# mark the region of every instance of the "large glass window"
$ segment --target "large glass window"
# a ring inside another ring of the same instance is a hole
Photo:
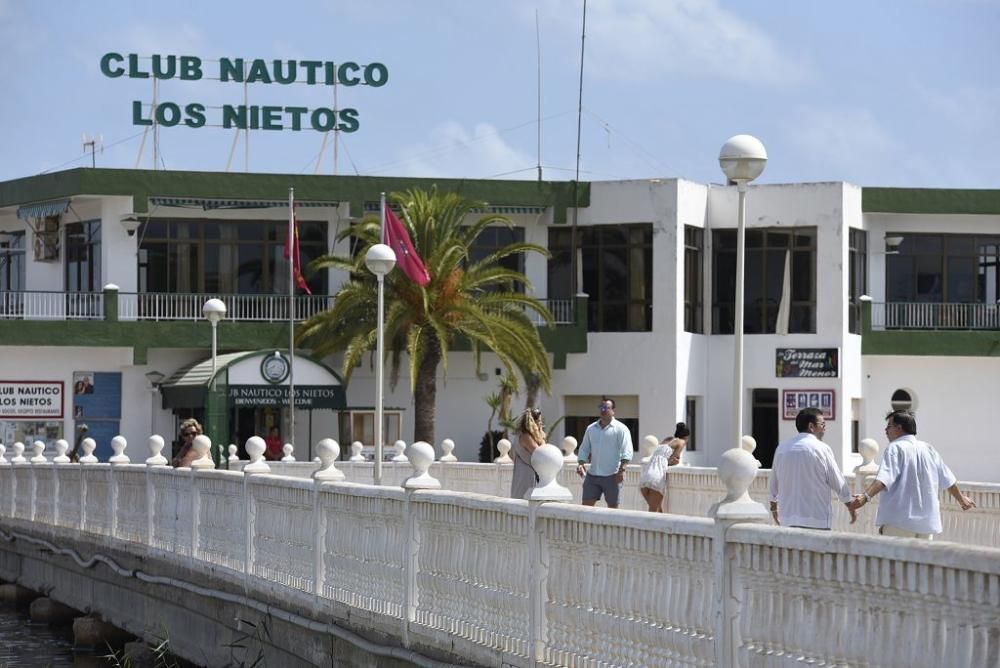
[[[750,334],[773,333],[777,332],[779,311],[783,298],[788,300],[787,333],[816,333],[816,228],[768,228],[746,230],[744,301],[744,332]],[[716,334],[733,334],[735,317],[736,230],[713,231],[713,304],[712,331]]]
[[[861,316],[862,312],[860,296],[867,294],[868,288],[867,257],[867,231],[851,228],[849,232],[849,292],[848,296],[849,308],[848,324],[850,333],[857,334],[861,333]]]
[[[152,219],[139,231],[142,240],[139,250],[139,291],[172,293],[288,294],[288,260],[283,258],[288,226],[287,221],[233,221]],[[300,221],[298,225],[301,262],[303,269],[314,259],[327,253],[326,223]],[[313,294],[326,294],[328,280],[324,271],[306,278]]]
[[[491,227],[482,230],[470,248],[470,262],[474,263],[479,261],[502,248],[514,243],[523,243],[525,239],[525,230],[521,227],[508,228],[501,226]],[[524,253],[518,253],[501,259],[499,265],[504,268],[524,274]],[[524,291],[524,283],[518,283],[512,288],[520,293]]]
[[[4,292],[13,291],[23,291],[25,287],[25,234],[21,232],[0,233],[0,291]]]
[[[704,229],[690,226],[685,226],[684,231],[685,244],[684,267],[684,292],[685,298],[684,309],[684,331],[696,333],[703,333],[703,281]]]
[[[1000,235],[904,234],[897,253],[887,257],[886,272],[886,284],[887,302],[904,302],[995,303],[1000,296]]]
[[[66,224],[66,234],[66,292],[93,292],[101,290],[101,220],[94,220]]]
[[[652,223],[589,226],[577,228],[578,257],[583,278],[582,291],[589,295],[588,308],[588,331],[652,331]],[[553,298],[571,298],[571,230],[567,228],[550,229],[549,246],[552,255],[548,267],[549,296]]]

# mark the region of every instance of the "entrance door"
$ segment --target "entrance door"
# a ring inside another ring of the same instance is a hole
[[[778,390],[770,388],[754,388],[753,392],[752,419],[752,435],[756,441],[757,447],[753,454],[761,463],[762,468],[771,468],[779,436],[778,422],[779,416]]]
[[[281,409],[270,407],[238,407],[233,409],[232,419],[230,431],[238,448],[238,453],[241,459],[248,458],[245,449],[245,443],[251,436],[259,436],[266,439],[269,434],[271,427],[278,427],[280,432],[282,423],[281,419],[282,413]]]

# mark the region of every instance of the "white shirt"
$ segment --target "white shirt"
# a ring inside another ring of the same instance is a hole
[[[852,496],[849,488],[833,457],[831,448],[809,432],[801,433],[779,445],[775,453],[769,485],[770,501],[777,502],[780,525],[823,529],[831,529],[832,522],[831,489],[845,503],[851,500]]]
[[[937,452],[930,444],[917,440],[914,435],[906,434],[891,442],[883,454],[880,468],[875,478],[887,488],[879,495],[879,505],[876,517],[876,526],[890,525],[904,530],[922,534],[938,534],[942,532],[939,496],[940,490],[949,488],[956,483],[956,478]]]

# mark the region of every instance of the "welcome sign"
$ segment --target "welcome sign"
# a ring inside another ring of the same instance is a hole
[[[233,58],[219,58],[216,71],[207,69],[210,62],[195,56],[153,54],[148,60],[138,55],[110,52],[101,57],[100,68],[105,77],[116,78],[197,81],[204,79],[216,79],[221,83],[276,85],[296,84],[350,87],[364,85],[376,88],[388,83],[388,70],[383,63],[360,64],[352,61],[338,63],[312,60],[276,60]],[[302,106],[223,104],[218,125],[227,128],[280,131],[285,130],[299,131],[303,130],[355,132],[360,127],[359,112],[354,108],[332,109],[326,107],[310,108]],[[206,104],[196,102],[158,101],[148,116],[141,100],[133,100],[132,105],[132,123],[138,126],[160,125],[166,127],[181,125],[192,128],[204,127],[208,121]]]

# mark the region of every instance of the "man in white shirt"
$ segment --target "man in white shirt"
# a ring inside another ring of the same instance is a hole
[[[830,447],[821,441],[825,433],[825,420],[818,408],[804,408],[798,414],[795,421],[799,434],[779,445],[774,456],[769,485],[770,499],[770,509],[776,523],[792,527],[831,530],[832,524],[831,490],[849,508],[853,523],[855,515],[849,504],[853,499],[849,487],[835,461]]]
[[[881,535],[929,539],[942,532],[939,496],[940,489],[946,489],[959,504],[963,511],[975,507],[975,503],[960,491],[954,475],[931,445],[915,438],[917,432],[914,414],[908,411],[895,411],[887,415],[886,436],[891,441],[883,455],[877,477],[862,494],[857,495],[851,505],[856,511],[881,492],[885,491],[876,514],[876,523]]]

